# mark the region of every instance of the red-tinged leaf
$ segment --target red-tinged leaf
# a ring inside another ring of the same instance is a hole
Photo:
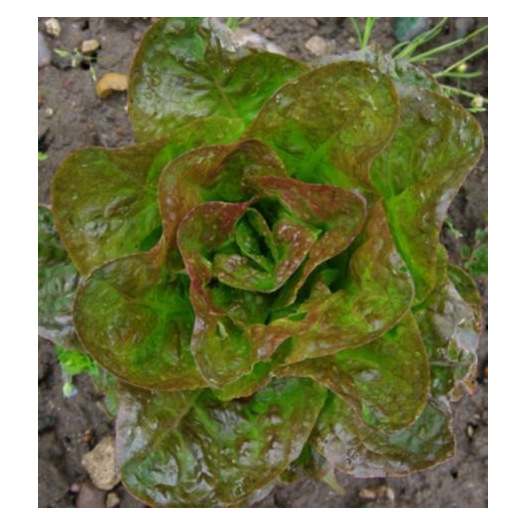
[[[327,357],[308,360],[275,370],[278,376],[306,376],[325,386],[335,393],[354,410],[355,414],[369,426],[384,430],[392,430],[404,428],[414,422],[421,413],[426,403],[430,383],[428,359],[417,324],[411,314],[407,314],[397,326],[380,338],[362,347],[342,351]]]
[[[459,399],[465,390],[472,392],[477,360],[477,349],[482,328],[481,317],[481,300],[473,280],[459,267],[448,265],[445,250],[440,257],[437,287],[421,306],[413,310],[420,327],[430,362],[432,385],[432,391],[435,396],[446,395],[453,400]]]
[[[157,507],[230,507],[242,502],[254,492],[277,478],[300,453],[315,423],[326,396],[326,390],[305,379],[276,380],[248,400],[219,401],[209,390],[181,393],[151,392],[122,386],[120,397],[120,410],[117,426],[118,462],[124,483],[129,491],[142,500]]]
[[[142,141],[172,133],[181,126],[199,117],[220,116],[240,119],[246,124],[250,123],[266,100],[282,85],[306,70],[307,66],[284,56],[247,48],[239,48],[233,43],[229,30],[209,18],[163,18],[152,26],[143,39],[131,66],[129,92],[129,110],[136,139]]]
[[[128,256],[109,262],[95,270],[78,289],[74,309],[74,322],[81,341],[85,348],[100,365],[122,380],[141,387],[172,390],[193,389],[206,386],[206,382],[199,373],[190,350],[191,336],[194,316],[188,294],[189,286],[188,279],[183,276],[171,278],[163,271],[162,263],[163,259],[162,246],[158,245],[150,252]]]
[[[391,237],[382,204],[378,202],[369,213],[359,245],[350,258],[348,274],[344,278],[344,286],[332,293],[327,287],[324,294],[314,296],[303,307],[307,314],[301,325],[306,328],[293,340],[291,352],[287,358],[289,364],[312,358],[328,355],[344,349],[363,345],[372,341],[384,334],[400,321],[410,308],[413,297],[413,283],[405,265],[395,248]]]
[[[147,250],[154,246],[162,232],[156,193],[158,178],[165,165],[184,151],[205,144],[228,142],[237,138],[239,133],[239,122],[222,118],[218,119],[204,119],[181,128],[169,138],[165,137],[137,145],[112,150],[96,147],[82,149],[69,156],[59,169],[52,182],[52,208],[58,231],[71,258],[81,274],[86,275],[102,263],[125,255]]]
[[[444,399],[433,399],[428,402],[421,415],[412,425],[399,431],[388,432],[369,427],[358,418],[351,407],[335,396],[330,399],[321,412],[315,428],[309,440],[312,446],[337,469],[357,477],[380,477],[405,475],[417,470],[424,469],[450,459],[454,453],[454,438],[450,427],[451,413],[448,402]]]
[[[166,166],[160,178],[158,188],[160,209],[164,231],[170,250],[174,250],[178,226],[184,216],[200,203],[211,201],[236,202],[248,200],[252,192],[246,188],[245,181],[247,177],[262,174],[271,174],[281,177],[287,176],[282,162],[267,145],[255,140],[249,140],[225,146],[212,146],[196,149],[182,155]]]
[[[372,164],[371,178],[384,198],[391,231],[401,255],[407,263],[415,282],[416,298],[417,302],[423,301],[435,286],[436,278],[437,254],[440,232],[449,206],[468,173],[477,161],[483,150],[483,137],[476,119],[462,107],[446,98],[427,90],[407,87],[401,90],[402,115],[400,124],[392,141],[383,153]]]
[[[365,200],[358,194],[349,190],[344,190],[335,186],[307,184],[291,179],[264,176],[251,179],[250,183],[254,186],[260,197],[277,199],[289,212],[302,221],[321,230],[321,234],[315,244],[310,248],[306,262],[294,278],[287,286],[280,299],[280,305],[288,305],[294,301],[297,293],[313,270],[322,263],[336,256],[347,248],[360,231],[364,223],[366,206]]]
[[[373,45],[361,50],[354,51],[341,55],[334,55],[321,58],[314,63],[318,67],[333,63],[341,62],[356,61],[365,62],[374,66],[387,75],[394,81],[396,86],[413,86],[430,90],[439,93],[443,93],[439,83],[435,77],[425,69],[419,66],[413,64],[407,60],[401,59],[395,59],[389,55],[384,53],[380,46]]]
[[[394,86],[390,79],[373,66],[358,62],[344,62],[332,64],[312,70],[281,88],[265,105],[244,136],[258,138],[272,146],[283,160],[290,175],[305,182],[329,184],[360,191],[364,195],[369,196],[374,193],[368,174],[371,161],[388,143],[397,127],[399,111],[398,102]]]

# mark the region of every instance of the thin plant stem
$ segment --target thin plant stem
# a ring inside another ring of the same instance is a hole
[[[358,38],[358,43],[359,49],[362,49],[362,34],[358,23],[354,17],[349,17],[350,20],[356,34],[357,40]]]
[[[398,50],[402,48],[408,44],[408,41],[402,41],[404,42],[400,42],[391,48],[390,53],[393,56],[395,56],[395,54]]]
[[[401,59],[410,59],[410,58],[416,50],[418,48],[434,39],[441,32],[442,28],[448,20],[448,17],[444,17],[432,28],[419,35],[412,40],[407,43],[406,47],[399,52],[394,58]],[[391,53],[393,56],[393,51]]]
[[[438,78],[443,76],[447,74],[451,71],[455,69],[462,64],[477,56],[483,52],[488,49],[488,45],[486,44],[455,63],[450,66],[442,71],[435,74],[434,76]]]
[[[367,17],[365,23],[363,37],[360,49],[364,49],[367,45],[370,39],[371,33],[373,28],[376,21],[376,17]]]
[[[453,93],[467,97],[472,99],[480,95],[463,89],[448,85],[444,84],[441,84],[441,86],[444,90],[449,91]],[[488,99],[484,97],[481,96],[482,100],[487,104],[488,103]]]
[[[418,62],[422,61],[427,60],[435,55],[451,49],[454,49],[463,45],[476,36],[487,29],[488,25],[486,25],[478,29],[465,37],[453,41],[445,44],[424,52],[418,55],[411,58],[410,59],[411,62]]]
[[[464,79],[468,79],[482,77],[483,73],[479,71],[473,72],[455,72],[452,71],[448,72],[441,72],[440,75],[436,73],[435,77],[438,76],[449,78]]]

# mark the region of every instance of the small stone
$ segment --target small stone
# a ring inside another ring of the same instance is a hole
[[[475,431],[475,426],[471,425],[473,424],[468,424],[465,431],[467,436],[470,440],[473,438]]]
[[[358,40],[354,37],[352,36],[348,39],[348,43],[352,46],[356,45],[357,41]]]
[[[87,470],[94,485],[99,488],[105,490],[110,490],[120,481],[120,477],[117,471],[116,464],[116,451],[114,437],[108,436],[101,440],[97,446],[91,451],[83,456],[82,460],[82,464]]]
[[[106,508],[114,508],[118,506],[120,502],[120,499],[116,492],[109,492],[106,497]]]
[[[140,31],[135,31],[133,35],[133,41],[136,42],[140,41],[142,38],[142,32]]]
[[[97,51],[100,47],[100,43],[99,40],[95,39],[90,39],[82,42],[81,47],[81,53],[84,55],[91,55]]]
[[[305,22],[309,27],[313,28],[317,28],[319,24],[316,18],[305,18]]]
[[[280,54],[284,55],[285,53],[281,47],[269,41],[265,38],[257,33],[256,33],[245,28],[240,28],[234,34],[234,39],[239,46],[244,46],[255,49],[258,49],[272,53]]]
[[[335,45],[333,41],[328,41],[321,37],[316,35],[307,40],[305,44],[306,49],[314,55],[318,57],[324,56],[331,53],[335,50]]]
[[[80,492],[81,488],[81,484],[77,482],[74,482],[70,487],[69,489],[70,493],[77,494]]]
[[[395,496],[393,489],[387,486],[380,486],[376,488],[365,488],[360,490],[358,496],[363,499],[368,500],[375,500],[381,497],[386,497],[389,501],[394,502]]]
[[[38,35],[38,69],[51,63],[51,53],[47,45],[46,39],[43,34],[39,32]]]
[[[44,22],[45,29],[47,34],[52,37],[57,38],[60,36],[61,32],[61,27],[59,21],[55,18],[50,18]]]
[[[49,107],[45,109],[44,112],[46,118],[50,118],[54,115],[54,111],[53,108]]]
[[[122,92],[127,91],[128,87],[128,76],[124,74],[120,73],[113,72],[109,72],[104,74],[96,84],[96,92],[98,96],[102,99],[106,98],[110,96],[115,92]]]
[[[265,28],[264,30],[263,28],[262,34],[265,38],[270,39],[274,39],[275,37],[275,35],[271,28]]]
[[[76,503],[77,508],[105,508],[105,492],[99,489],[89,482],[83,483],[77,496]]]

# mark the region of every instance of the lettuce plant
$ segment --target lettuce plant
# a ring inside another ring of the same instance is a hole
[[[393,61],[372,50],[307,65],[280,55],[235,46],[226,30],[207,18],[160,19],[144,37],[130,70],[129,112],[138,144],[120,149],[86,148],[69,155],[52,182],[52,209],[39,209],[39,313],[42,334],[69,349],[87,352],[104,370],[118,379],[117,449],[122,480],[131,493],[151,505],[163,507],[226,507],[247,505],[281,480],[291,480],[300,473],[328,481],[334,469],[358,476],[402,475],[440,463],[455,453],[449,402],[471,388],[480,324],[480,298],[470,277],[450,263],[438,237],[450,203],[484,148],[479,125],[466,110],[444,97],[432,77],[408,63]]]

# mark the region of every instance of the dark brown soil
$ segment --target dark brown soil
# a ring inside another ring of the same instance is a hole
[[[475,394],[454,405],[454,427],[457,440],[457,454],[455,459],[432,469],[403,478],[357,480],[350,477],[340,477],[346,495],[338,496],[322,483],[304,480],[293,485],[279,487],[260,503],[259,507],[487,507],[488,428],[487,413],[487,329],[480,343],[478,388]],[[81,457],[105,436],[113,433],[113,423],[102,408],[101,399],[88,378],[77,378],[78,395],[70,399],[63,398],[61,373],[51,343],[39,340],[39,507],[76,507],[76,492],[89,477],[81,464]],[[126,96],[120,93],[102,101],[97,98],[89,71],[80,67],[72,68],[69,60],[55,57],[52,64],[39,69],[39,150],[46,149],[49,156],[47,160],[39,163],[39,203],[49,203],[49,189],[52,176],[65,157],[77,148],[93,145],[109,147],[124,146],[133,142],[126,109]],[[110,70],[126,73],[139,40],[152,20],[141,18],[60,18],[61,34],[58,40],[45,36],[49,47],[72,51],[88,38],[98,38],[101,44],[95,69],[98,76]],[[303,59],[314,58],[305,47],[305,42],[315,34],[333,42],[336,54],[357,49],[350,23],[344,18],[252,18],[246,26],[279,45],[292,56]],[[464,237],[457,241],[447,228],[442,237],[453,259],[459,261],[461,243],[472,243],[476,228],[484,228],[487,221],[487,153],[485,153],[459,193],[450,210],[450,219]],[[459,51],[451,51],[427,66],[433,71],[441,70],[480,46],[486,37],[480,34],[480,39],[470,42]],[[487,96],[487,55],[482,55],[472,62],[472,68],[484,71],[483,77],[463,82],[462,88]],[[381,18],[373,29],[372,40],[387,50],[394,46],[391,18]],[[388,486],[394,491],[371,501],[359,496],[361,489]],[[433,45],[455,39],[458,21],[452,18],[446,31]],[[138,503],[119,485],[116,490],[120,498],[120,507],[139,507]],[[481,279],[479,285],[487,314],[487,280]],[[487,137],[487,113],[478,113],[477,117]],[[487,18],[467,19],[474,28],[487,23]],[[39,30],[44,32],[43,19],[39,19]]]

